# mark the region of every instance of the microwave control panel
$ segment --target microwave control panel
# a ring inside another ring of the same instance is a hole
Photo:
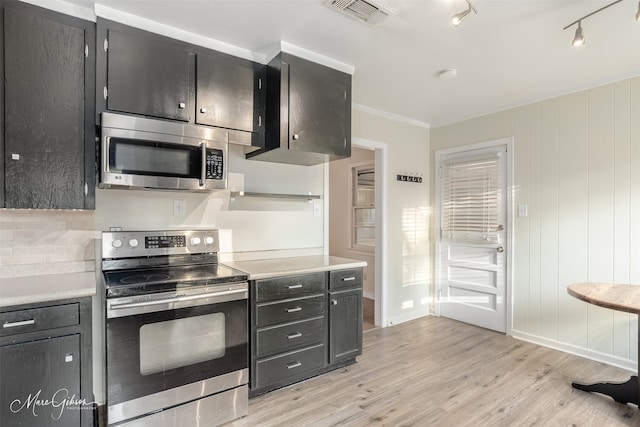
[[[222,180],[224,177],[223,171],[224,166],[223,151],[218,149],[206,149],[206,179]]]

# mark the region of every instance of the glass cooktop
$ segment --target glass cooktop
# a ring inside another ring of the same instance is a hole
[[[104,271],[103,274],[105,282],[107,297],[115,297],[135,295],[184,289],[202,286],[220,285],[247,280],[247,275],[242,272],[220,264],[174,266]]]

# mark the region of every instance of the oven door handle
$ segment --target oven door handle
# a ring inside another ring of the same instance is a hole
[[[125,303],[110,304],[108,309],[115,310],[144,307],[165,304],[192,301],[203,299],[212,298],[243,293],[248,293],[247,289],[234,289],[230,290],[208,293],[163,299],[148,301]],[[248,297],[244,296],[236,299],[245,299]]]

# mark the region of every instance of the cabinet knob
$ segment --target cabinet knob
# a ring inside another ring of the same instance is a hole
[[[204,108],[200,108],[200,112],[204,114],[205,113],[207,112],[207,108],[203,107]]]
[[[178,106],[180,109],[184,109],[186,108],[186,104],[184,102],[180,102],[178,105]]]
[[[335,299],[332,299],[331,302],[332,305],[337,305],[338,303],[339,302]]]
[[[292,137],[293,140],[298,140],[299,138],[299,134],[293,134]]]

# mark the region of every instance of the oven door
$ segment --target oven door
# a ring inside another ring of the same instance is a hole
[[[247,282],[223,287],[223,291],[173,297],[161,294],[147,295],[141,302],[134,297],[107,299],[106,342],[106,376],[108,419],[109,424],[136,417],[236,387],[248,382],[248,343]]]

